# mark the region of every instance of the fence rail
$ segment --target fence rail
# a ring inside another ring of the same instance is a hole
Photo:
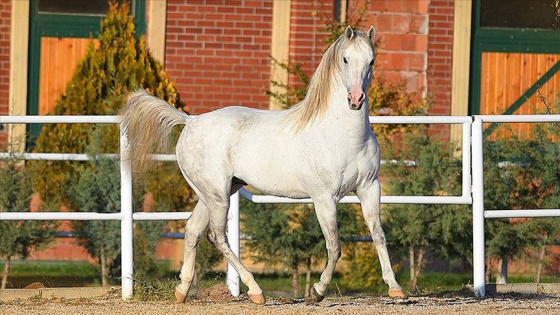
[[[460,204],[473,205],[473,265],[474,293],[478,296],[485,296],[484,267],[484,219],[489,218],[560,216],[560,209],[508,210],[484,210],[483,136],[482,129],[483,123],[524,122],[534,123],[539,122],[560,122],[560,115],[512,115],[506,116],[477,115],[473,116],[401,116],[389,117],[370,116],[370,124],[461,124],[463,133],[462,138],[462,190],[460,196],[381,196],[381,203],[434,204]],[[122,298],[126,300],[132,298],[133,282],[133,266],[132,225],[134,220],[173,220],[188,219],[192,213],[162,212],[151,213],[143,212],[132,212],[132,174],[127,151],[127,136],[121,132],[120,153],[107,155],[120,161],[121,189],[121,211],[116,213],[52,212],[0,212],[0,220],[121,220]],[[239,257],[239,195],[255,203],[310,203],[311,199],[293,199],[253,194],[242,188],[239,193],[232,196],[228,216],[228,237],[233,252]],[[0,116],[0,124],[36,124],[59,123],[103,124],[119,124],[122,119],[118,116]],[[87,161],[90,157],[85,154],[53,153],[16,153],[2,152],[0,159],[17,158],[28,160],[66,160]],[[227,279],[228,287],[234,296],[239,295],[239,276],[232,267],[228,265]],[[152,155],[155,160],[174,161],[176,156],[167,154]],[[357,196],[346,196],[339,202],[346,203],[359,203]]]

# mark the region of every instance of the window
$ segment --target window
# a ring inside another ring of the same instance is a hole
[[[41,14],[62,14],[85,15],[93,15],[104,16],[108,10],[109,7],[108,0],[75,0],[71,1],[65,0],[38,0],[38,12]],[[119,4],[123,2],[123,0],[118,0]]]
[[[531,29],[556,29],[560,28],[560,19],[557,18],[555,5],[553,0],[480,0],[480,27],[490,28]]]

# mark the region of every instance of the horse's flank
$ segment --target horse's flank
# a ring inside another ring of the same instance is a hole
[[[326,115],[330,102],[330,93],[334,84],[333,79],[338,77],[337,75],[341,70],[341,66],[342,54],[351,43],[356,40],[360,40],[367,44],[373,48],[373,45],[367,34],[363,31],[355,30],[352,37],[348,38],[344,32],[325,52],[321,61],[312,77],[304,100],[292,107],[288,116],[288,124],[296,131],[300,131],[306,126],[311,123],[316,119]]]

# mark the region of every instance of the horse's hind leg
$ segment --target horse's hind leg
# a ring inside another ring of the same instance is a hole
[[[198,201],[193,212],[191,217],[187,221],[185,235],[183,259],[183,263],[180,275],[181,283],[176,287],[175,294],[176,301],[180,303],[184,302],[192,283],[195,273],[195,261],[197,248],[198,244],[209,222],[208,210],[202,201]]]
[[[360,200],[365,221],[371,233],[373,241],[377,251],[382,271],[382,276],[384,281],[389,287],[388,295],[391,297],[400,298],[406,298],[406,295],[401,287],[396,280],[391,264],[386,244],[385,234],[382,228],[380,216],[380,186],[379,181],[377,178],[370,187],[357,191],[357,195]]]
[[[210,227],[208,235],[210,241],[224,256],[227,260],[235,269],[239,273],[241,281],[248,286],[248,294],[251,301],[256,304],[265,304],[265,299],[261,289],[254,279],[253,275],[245,267],[231,249],[227,241],[227,237],[225,232],[227,219],[227,214],[229,206],[229,195],[225,200],[218,202],[209,202]]]

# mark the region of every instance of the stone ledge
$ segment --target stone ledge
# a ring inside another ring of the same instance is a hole
[[[7,302],[19,299],[40,298],[62,298],[66,299],[81,298],[91,298],[104,296],[118,288],[113,287],[70,287],[66,288],[48,288],[26,289],[10,289],[0,290],[0,302]]]
[[[510,283],[506,284],[486,284],[486,295],[499,294],[511,293],[528,294],[560,294],[560,283]]]

